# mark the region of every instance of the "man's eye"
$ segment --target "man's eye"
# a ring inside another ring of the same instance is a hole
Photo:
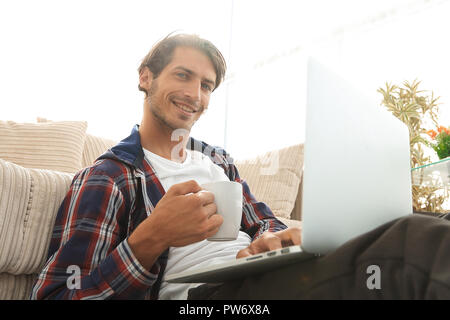
[[[212,91],[212,89],[210,85],[206,84],[202,84],[202,88],[208,91]]]
[[[176,75],[181,78],[184,79],[188,76],[184,73],[177,73]]]

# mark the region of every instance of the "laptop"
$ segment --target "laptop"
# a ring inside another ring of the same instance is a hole
[[[292,246],[246,257],[227,262],[167,275],[164,280],[173,283],[218,283],[240,278],[318,257],[333,251],[349,240],[373,229],[387,222],[412,213],[412,202],[409,139],[408,129],[404,124],[376,102],[370,100],[342,78],[311,57],[307,64],[307,99],[305,131],[301,245]]]

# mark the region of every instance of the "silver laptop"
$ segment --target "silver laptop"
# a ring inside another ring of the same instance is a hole
[[[326,254],[336,249],[347,241],[384,223],[412,213],[412,203],[409,140],[408,128],[376,102],[370,101],[344,80],[313,59],[308,60],[306,124],[305,131],[302,213],[302,225],[301,245],[288,247],[223,263],[165,276],[165,281],[176,283],[188,282],[201,283],[223,282],[266,271]]]

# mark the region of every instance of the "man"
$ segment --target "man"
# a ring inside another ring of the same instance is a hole
[[[226,65],[221,54],[210,42],[191,35],[167,36],[151,50],[139,69],[139,89],[145,92],[144,112],[141,126],[135,126],[130,136],[100,157],[93,166],[84,169],[75,175],[72,185],[58,212],[48,254],[48,260],[36,282],[31,297],[35,299],[141,299],[145,298],[162,299],[301,299],[305,298],[348,299],[382,298],[393,299],[450,298],[450,221],[417,215],[395,220],[353,239],[326,256],[217,286],[193,284],[166,284],[164,275],[177,270],[216,261],[225,261],[289,245],[300,243],[300,230],[282,225],[264,203],[257,202],[225,151],[189,137],[190,129],[208,107],[210,95],[222,82]],[[223,180],[237,181],[243,184],[243,206],[241,230],[236,241],[211,243],[205,239],[217,232],[222,222],[221,216],[217,215],[212,194],[201,189],[201,183]],[[80,277],[71,277],[72,270],[80,270]]]
[[[32,298],[83,299],[90,298],[95,299],[186,298],[190,285],[163,284],[163,275],[174,267],[185,267],[194,259],[197,265],[240,257],[300,242],[300,229],[288,229],[277,219],[266,205],[255,200],[226,153],[222,150],[189,138],[190,129],[208,107],[210,95],[222,82],[226,68],[225,61],[217,48],[211,43],[196,36],[181,34],[167,37],[158,43],[144,59],[139,69],[139,89],[146,93],[142,123],[134,128],[131,135],[100,157],[96,164],[81,171],[75,176],[71,187],[58,212],[48,254],[48,260],[33,289]],[[217,232],[223,220],[217,213],[213,194],[202,189],[199,184],[223,180],[237,181],[243,184],[244,204],[241,231],[237,240],[229,242],[210,242],[204,240]],[[80,280],[69,284],[70,268],[80,269]]]

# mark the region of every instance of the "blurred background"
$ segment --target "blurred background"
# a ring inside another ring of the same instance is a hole
[[[236,158],[246,158],[271,150],[303,142],[304,138],[303,128],[306,97],[306,57],[314,56],[326,63],[364,92],[379,105],[383,97],[377,90],[387,82],[400,85],[405,81],[421,80],[420,88],[440,97],[440,124],[450,126],[450,82],[447,78],[450,71],[450,18],[450,0],[307,0],[299,1],[277,0],[145,0],[88,0],[67,1],[55,0],[0,0],[0,119],[21,122],[35,122],[37,116],[53,120],[87,120],[89,133],[117,140],[126,137],[135,123],[140,123],[144,94],[137,89],[139,64],[154,43],[173,31],[195,33],[214,42],[227,59],[228,71],[226,80],[213,94],[208,111],[193,129],[192,136],[214,145],[221,145]]]

